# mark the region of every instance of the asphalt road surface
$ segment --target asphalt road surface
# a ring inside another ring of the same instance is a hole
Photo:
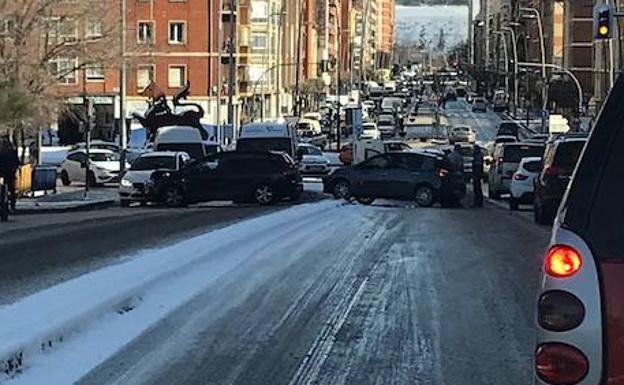
[[[381,202],[370,207],[339,205],[285,231],[279,247],[258,249],[258,254],[222,277],[206,291],[157,324],[82,379],[79,384],[221,385],[316,384],[445,384],[449,385],[526,384],[531,382],[531,361],[533,346],[534,299],[542,254],[547,244],[549,229],[536,226],[524,218],[490,205],[483,209],[426,209]]]
[[[208,203],[187,208],[175,209],[160,207],[138,207],[124,208],[116,207],[107,209],[78,212],[35,214],[11,216],[9,222],[0,224],[0,304],[11,302],[26,295],[113,263],[136,250],[155,247],[170,243],[245,219],[290,207],[290,203],[284,202],[276,206],[264,207],[253,205],[233,205],[226,203]],[[304,193],[299,203],[321,200],[321,195],[317,193]]]

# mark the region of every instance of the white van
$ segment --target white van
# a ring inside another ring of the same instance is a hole
[[[353,160],[352,164],[358,164],[372,157],[386,152],[384,142],[378,139],[366,139],[362,140],[356,140],[353,144]]]
[[[154,141],[154,151],[186,152],[192,159],[200,159],[210,154],[218,151],[218,143],[203,141],[200,133],[197,128],[189,126],[169,126],[160,128]]]
[[[295,130],[295,126],[286,123],[270,122],[264,122],[260,123],[252,123],[246,124],[241,127],[239,136],[236,146],[237,151],[263,152],[270,151],[277,151],[287,153],[292,159],[297,160],[297,139]]]

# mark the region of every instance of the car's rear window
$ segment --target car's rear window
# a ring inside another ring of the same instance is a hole
[[[532,161],[524,164],[524,169],[530,172],[536,173],[537,172],[541,171],[542,166],[542,162],[540,161]]]
[[[560,143],[557,149],[555,154],[554,165],[568,170],[573,170],[577,163],[583,148],[586,142],[584,141],[573,141],[569,142],[564,142]]]
[[[543,146],[517,145],[509,145],[505,147],[504,152],[503,158],[505,162],[520,162],[521,159],[527,157],[542,157],[544,150]]]

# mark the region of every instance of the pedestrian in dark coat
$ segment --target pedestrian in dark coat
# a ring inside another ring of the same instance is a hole
[[[473,152],[472,169],[473,173],[472,177],[473,185],[474,196],[473,207],[483,207],[483,199],[482,182],[484,174],[484,160],[482,151],[479,146],[475,145],[473,148]]]

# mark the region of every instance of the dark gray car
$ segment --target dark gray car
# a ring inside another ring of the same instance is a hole
[[[405,153],[388,153],[373,157],[357,165],[343,168],[336,171],[324,179],[324,191],[333,194],[337,197],[343,197],[354,196],[361,204],[371,204],[375,199],[380,198],[416,201],[418,205],[428,207],[441,199],[443,189],[446,185],[446,179],[449,174],[448,167],[444,167],[443,160],[431,154],[403,152]]]

